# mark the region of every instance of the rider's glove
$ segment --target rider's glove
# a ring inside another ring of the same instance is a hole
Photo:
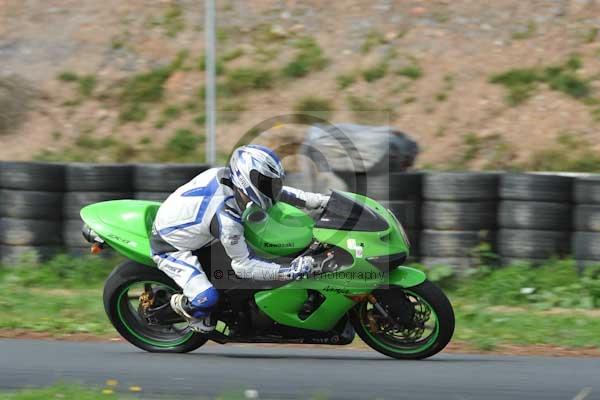
[[[280,268],[279,273],[279,280],[298,280],[308,276],[312,272],[315,262],[312,256],[300,256],[292,261],[289,267]]]
[[[320,194],[316,193],[307,193],[306,196],[306,208],[309,209],[322,209],[326,207],[328,202],[329,202],[330,196]]]
[[[320,208],[325,209],[330,199],[330,196],[321,196],[320,204]]]

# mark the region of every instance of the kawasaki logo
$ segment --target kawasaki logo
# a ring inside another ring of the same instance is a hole
[[[294,247],[294,244],[292,242],[282,243],[274,243],[264,242],[264,247],[271,248],[289,248]]]

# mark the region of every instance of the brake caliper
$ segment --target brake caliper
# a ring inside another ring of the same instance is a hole
[[[154,303],[154,297],[152,292],[146,291],[140,295],[139,302],[140,307],[141,311],[145,314],[148,310],[149,309],[153,307]]]

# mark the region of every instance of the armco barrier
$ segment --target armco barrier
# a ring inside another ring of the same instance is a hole
[[[413,172],[394,172],[388,178],[389,190],[381,186],[381,176],[371,185],[366,182],[366,191],[393,211],[406,228],[413,245],[411,260],[419,259],[426,264],[447,264],[461,269],[475,266],[473,249],[483,242],[491,243],[505,263],[523,259],[538,262],[550,257],[572,255],[583,265],[600,264],[600,175],[580,177],[567,177],[562,174],[543,174]],[[38,257],[45,258],[63,250],[76,254],[87,250],[87,245],[81,238],[78,211],[82,206],[98,201],[122,198],[162,200],[178,187],[207,169],[206,165],[156,164],[101,165],[76,163],[68,164],[22,162],[0,162],[0,263],[10,264],[22,254],[35,250]]]

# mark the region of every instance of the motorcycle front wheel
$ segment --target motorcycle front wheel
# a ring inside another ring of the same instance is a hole
[[[455,324],[454,312],[448,299],[439,287],[428,281],[411,288],[392,287],[377,289],[372,293],[380,308],[367,301],[357,304],[351,312],[351,322],[356,332],[365,343],[375,350],[387,356],[399,359],[422,359],[430,357],[443,350],[449,342],[453,335]]]

